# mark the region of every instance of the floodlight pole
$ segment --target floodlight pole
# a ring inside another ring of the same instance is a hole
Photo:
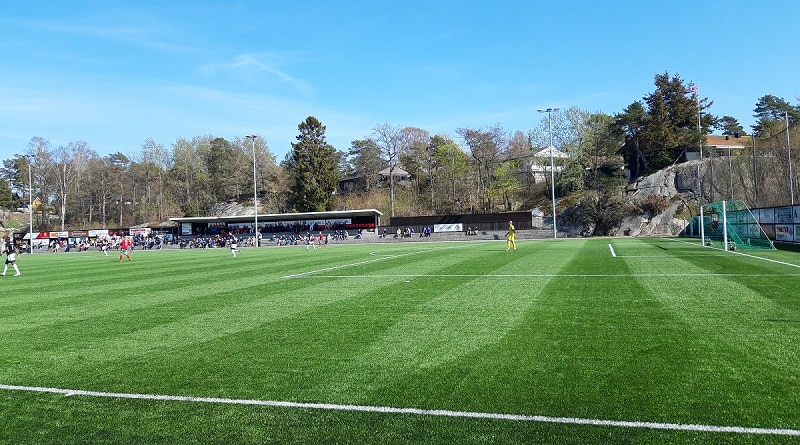
[[[794,198],[793,183],[794,181],[792,171],[792,162],[791,149],[789,128],[788,111],[785,112],[786,128],[787,139],[788,161],[789,181],[790,201],[791,205],[794,206]]]
[[[553,233],[554,239],[557,239],[556,210],[555,190],[554,175],[554,160],[552,136],[551,113],[559,110],[559,108],[547,108],[545,109],[538,109],[537,111],[542,113],[546,112],[548,116],[549,145],[551,169],[551,195],[553,219]]]
[[[702,190],[700,165],[702,164],[703,154],[703,143],[704,135],[702,134],[701,119],[701,112],[699,96],[699,87],[691,82],[688,90],[684,90],[685,93],[692,92],[695,96],[697,111],[697,124],[698,134],[700,138],[699,143],[699,160],[697,170],[698,200],[699,214],[699,223],[701,246],[705,246],[704,225],[704,215],[702,201]]]
[[[245,138],[251,141],[253,157],[253,170],[254,192],[254,246],[259,247],[258,212],[257,195],[257,185],[256,166],[256,162],[255,141],[259,136],[256,134],[246,135]]]
[[[29,251],[31,255],[33,252],[33,237],[32,233],[33,227],[33,223],[32,192],[32,170],[31,161],[28,157],[28,171],[29,181],[28,185],[29,191]]]
[[[756,145],[756,136],[754,132],[751,137],[752,137],[753,149],[753,178],[754,198],[757,208],[760,204],[758,189],[757,170]]]

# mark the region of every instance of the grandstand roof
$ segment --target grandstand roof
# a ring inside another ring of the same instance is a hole
[[[320,212],[307,212],[291,213],[269,214],[258,214],[257,218],[260,223],[268,222],[291,221],[324,220],[371,216],[375,218],[378,226],[380,217],[383,213],[375,209],[359,209],[357,210],[328,211]],[[240,222],[245,223],[254,221],[255,215],[237,215],[233,216],[216,216],[194,217],[186,217],[170,218],[170,220],[179,223],[235,223]]]

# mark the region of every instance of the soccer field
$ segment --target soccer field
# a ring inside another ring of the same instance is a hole
[[[304,246],[244,248],[236,259],[228,249],[134,251],[132,262],[97,252],[22,255],[17,261],[23,276],[0,276],[0,444],[115,444],[396,443],[437,444],[624,443],[764,444],[800,442],[800,254],[782,251],[726,252],[678,239],[572,239],[518,241],[518,252],[505,252],[505,241],[334,245],[309,251]]]

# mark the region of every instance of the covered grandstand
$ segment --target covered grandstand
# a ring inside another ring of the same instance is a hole
[[[215,235],[222,233],[233,233],[246,236],[254,234],[254,225],[258,224],[258,231],[262,236],[275,233],[315,231],[350,230],[365,230],[374,231],[380,224],[381,212],[375,209],[361,209],[355,210],[269,214],[224,216],[188,217],[169,218],[179,225],[178,235],[182,237]]]

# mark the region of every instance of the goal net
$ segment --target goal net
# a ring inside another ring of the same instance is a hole
[[[738,201],[722,201],[703,205],[703,225],[706,244],[718,243],[731,250],[740,248],[745,249],[774,249],[774,245],[763,230],[760,225],[744,202]]]

